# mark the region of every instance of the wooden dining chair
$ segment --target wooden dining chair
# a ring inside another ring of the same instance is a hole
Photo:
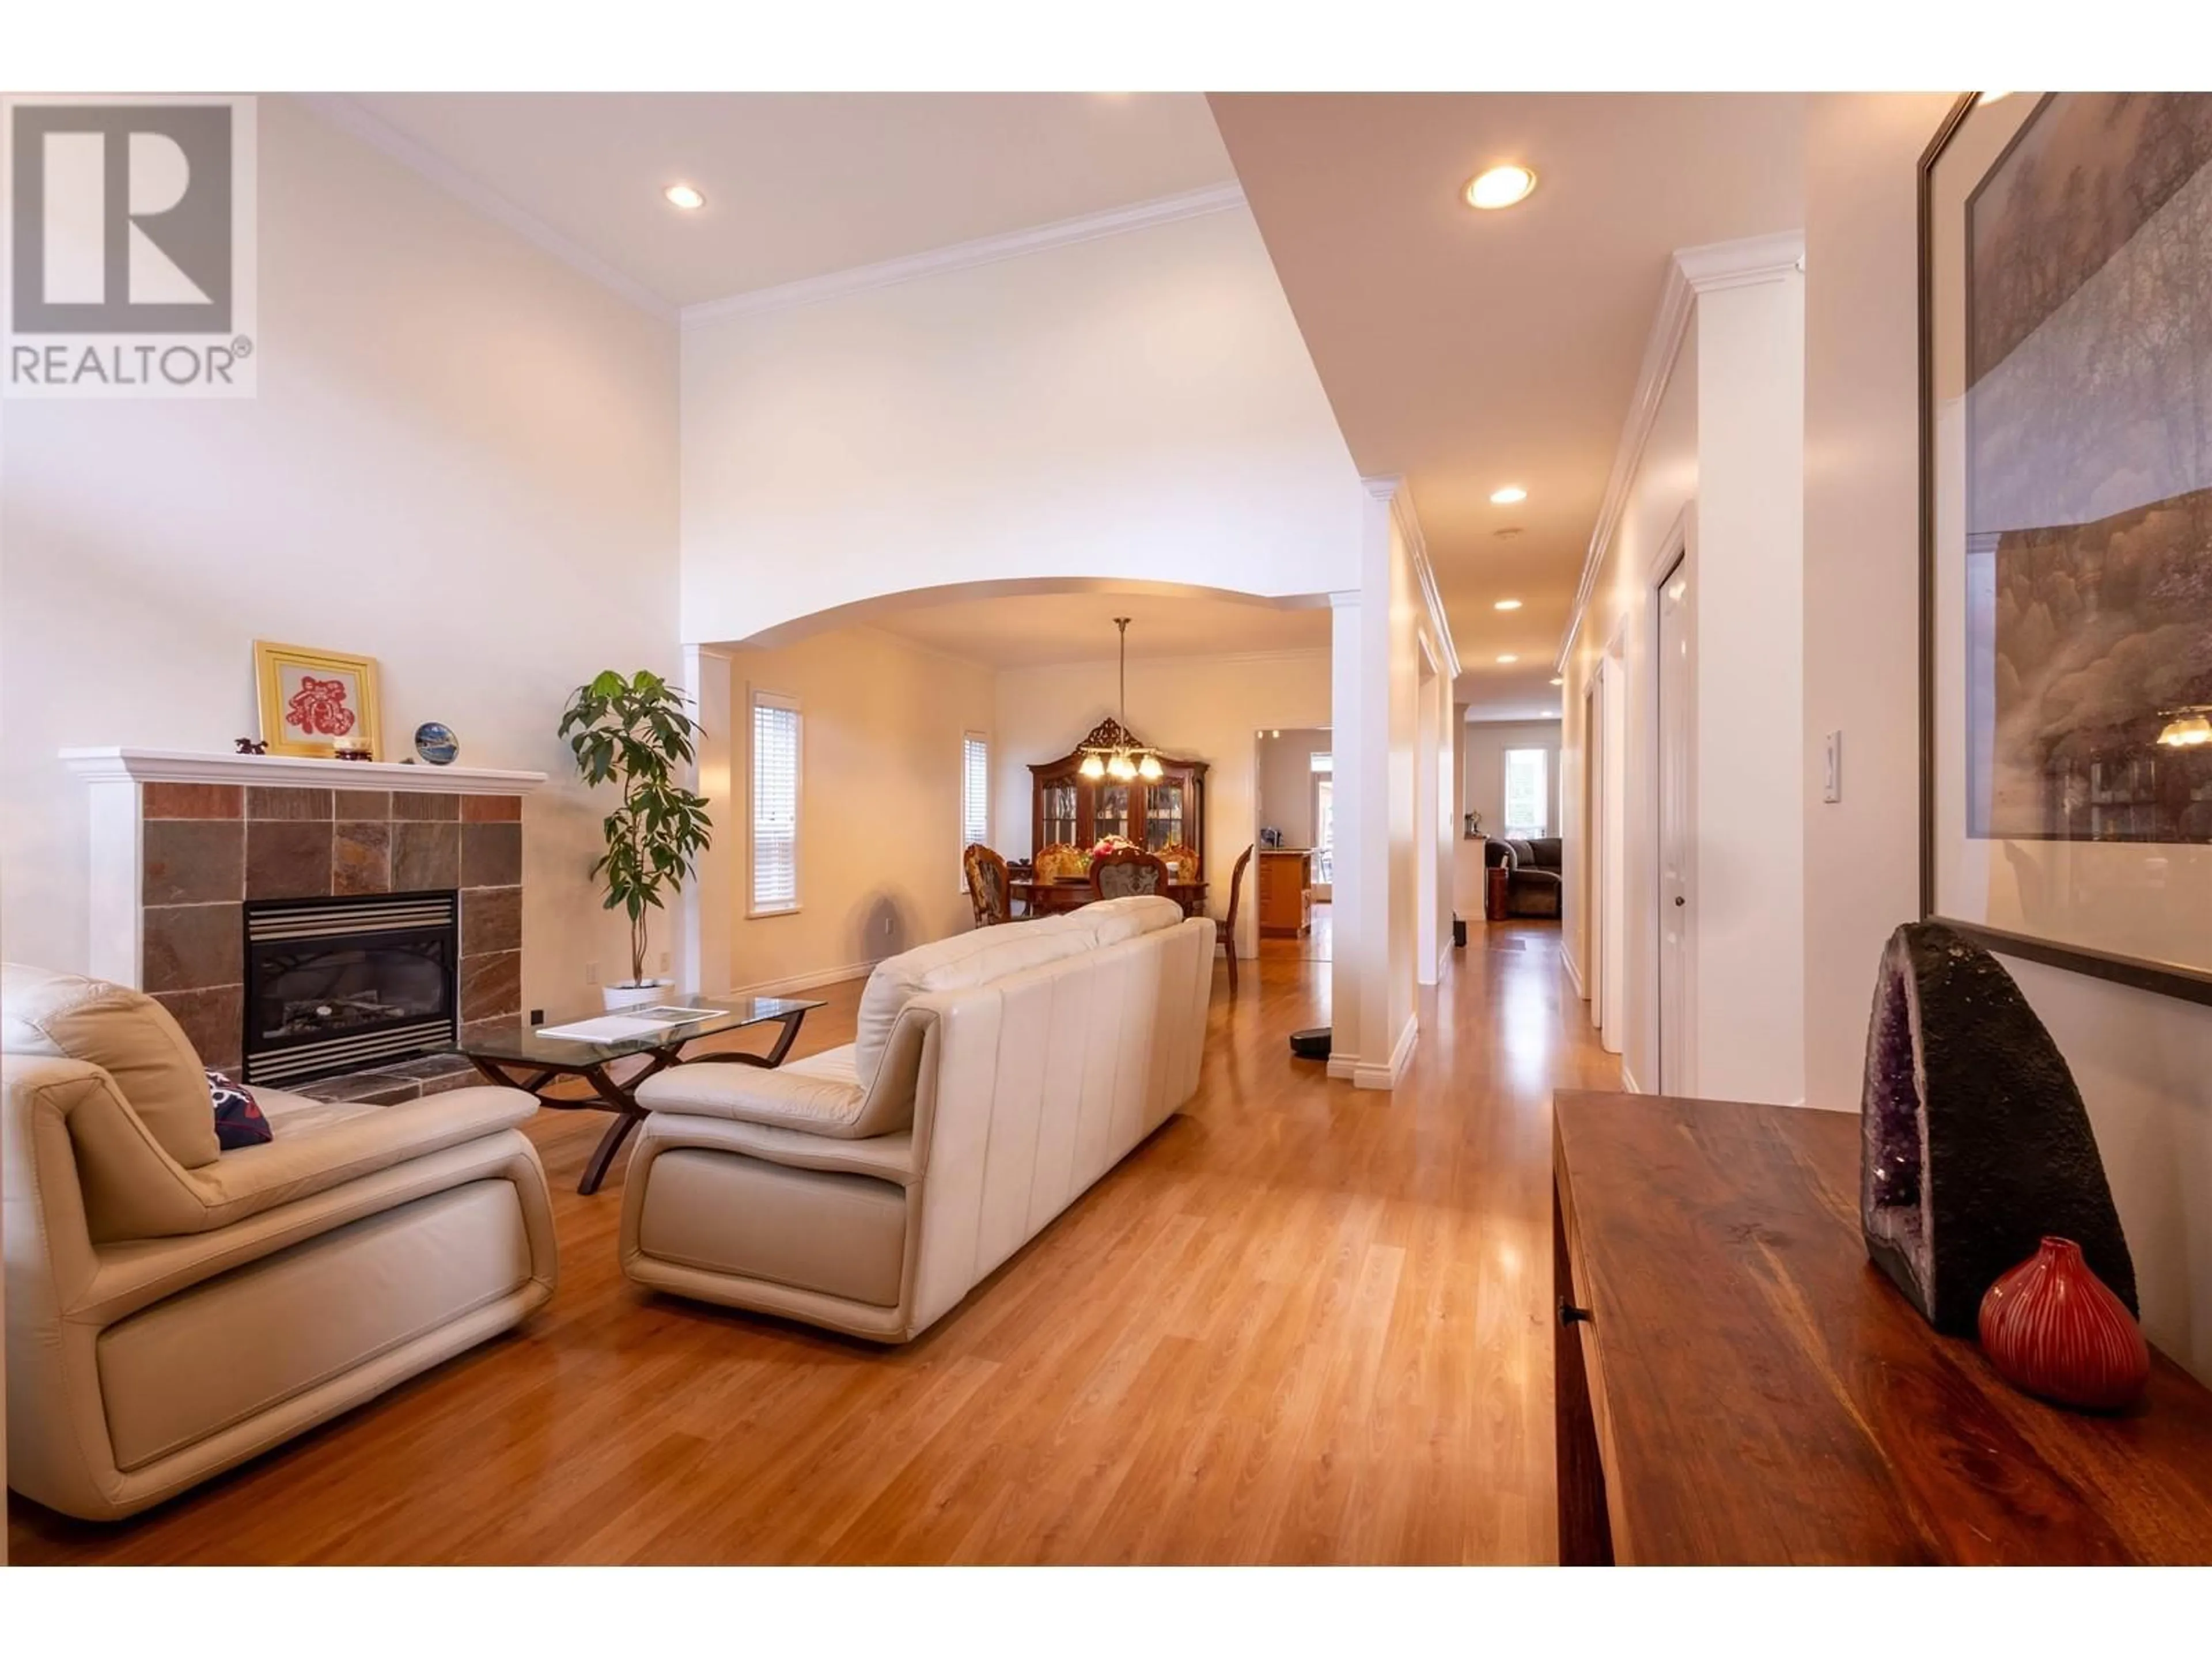
[[[1168,865],[1173,881],[1194,884],[1199,878],[1201,860],[1196,849],[1178,841],[1159,849],[1159,857]]]
[[[1094,900],[1153,894],[1167,896],[1170,878],[1167,865],[1158,855],[1134,848],[1117,848],[1092,859],[1090,872]]]
[[[963,864],[977,927],[1000,924],[1010,920],[1010,888],[1006,860],[991,848],[979,843],[969,845],[963,851]]]
[[[1085,850],[1066,843],[1054,842],[1037,849],[1033,859],[1036,878],[1040,880],[1051,881],[1083,877],[1087,873],[1090,860]]]
[[[1220,940],[1226,946],[1229,983],[1233,998],[1237,988],[1238,967],[1236,931],[1243,877],[1253,855],[1254,848],[1249,845],[1235,863],[1231,879],[1226,922]]]

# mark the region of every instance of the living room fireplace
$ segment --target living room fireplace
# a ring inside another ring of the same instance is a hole
[[[281,1087],[421,1054],[451,1051],[457,1036],[458,895],[446,890],[348,897],[249,901],[244,905],[246,957],[242,1044],[246,1082]]]

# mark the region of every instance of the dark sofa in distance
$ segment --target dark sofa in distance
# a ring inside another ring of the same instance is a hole
[[[1509,917],[1559,918],[1563,892],[1562,840],[1558,837],[1510,839],[1492,837],[1484,849],[1486,866],[1503,865],[1509,871],[1505,912]]]

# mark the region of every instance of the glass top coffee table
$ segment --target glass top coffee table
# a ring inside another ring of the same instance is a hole
[[[586,1165],[577,1191],[586,1196],[597,1191],[616,1153],[632,1129],[647,1115],[631,1092],[642,1080],[677,1063],[732,1063],[772,1068],[781,1065],[796,1038],[806,1012],[825,1006],[820,1001],[765,997],[726,999],[678,995],[644,1006],[533,1026],[525,1022],[464,1034],[459,1050],[489,1082],[523,1090],[552,1109],[606,1109],[616,1115]],[[686,1057],[681,1051],[692,1042],[756,1025],[780,1023],[781,1029],[765,1054],[724,1050]],[[589,1097],[550,1096],[544,1091],[556,1079],[581,1078],[595,1091]],[[620,1061],[642,1056],[647,1063],[617,1082],[607,1067]]]

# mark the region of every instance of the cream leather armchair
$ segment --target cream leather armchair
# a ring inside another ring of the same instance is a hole
[[[534,1148],[519,1129],[536,1103],[520,1091],[471,1087],[387,1107],[325,1103],[268,1089],[254,1092],[275,1133],[270,1144],[217,1152],[204,1075],[184,1034],[158,1003],[120,987],[9,965],[0,985],[5,1222],[8,1483],[29,1498],[81,1519],[116,1520],[177,1494],[516,1324],[551,1295],[556,1259],[546,1185]]]
[[[640,1128],[624,1180],[620,1250],[623,1272],[637,1284],[711,1302],[790,1317],[880,1342],[904,1342],[928,1327],[1188,1100],[1198,1084],[1212,980],[1214,924],[1156,896],[1098,902],[1065,915],[958,935],[880,963],[861,997],[855,1043],[769,1071],[721,1065],[676,1066],[645,1081],[636,1095],[652,1113]]]

